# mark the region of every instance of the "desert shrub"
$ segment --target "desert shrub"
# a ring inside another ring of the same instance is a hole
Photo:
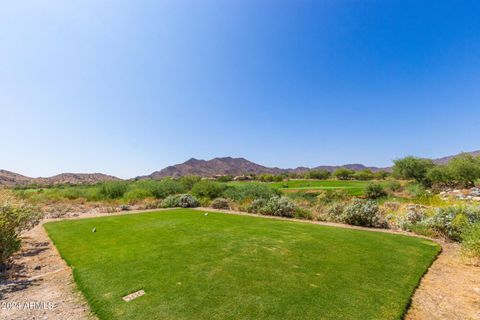
[[[205,181],[200,181],[195,184],[191,190],[192,194],[198,197],[203,198],[213,199],[221,196],[226,189],[226,188],[225,184],[220,183],[213,181],[203,180]]]
[[[199,205],[199,201],[193,196],[189,194],[181,194],[177,195],[171,195],[166,197],[163,201],[163,207],[168,207],[166,208],[174,207],[189,208],[196,207]]]
[[[296,208],[295,213],[294,211],[293,217],[297,219],[303,219],[312,220],[313,218],[313,217],[312,213],[308,210],[304,208]]]
[[[228,199],[222,198],[215,198],[211,203],[211,207],[215,209],[228,209],[230,208],[230,204]]]
[[[354,173],[353,177],[357,180],[364,180],[362,181],[372,180],[374,177],[374,175],[372,171],[368,169],[363,170],[359,171],[358,171]]]
[[[278,182],[282,181],[285,177],[286,176],[281,175],[263,174],[262,175],[258,175],[256,178],[256,180],[264,182]]]
[[[442,235],[456,241],[460,240],[463,232],[472,224],[480,222],[480,207],[470,206],[449,206],[451,207],[437,208],[435,214],[431,217],[423,220],[422,224],[432,229],[438,234]]]
[[[149,180],[145,181],[142,185],[143,185],[145,189],[149,190],[152,194],[152,195],[158,199],[162,199],[167,197],[171,195],[182,193],[186,191],[184,185],[180,181],[168,178],[166,178],[159,181]]]
[[[418,183],[409,183],[406,187],[407,192],[412,196],[416,198],[418,198],[426,196],[427,194],[425,187],[422,184]]]
[[[231,175],[223,175],[225,176],[221,176],[216,179],[218,182],[222,182],[224,183],[232,181],[234,177]]]
[[[262,198],[258,199],[253,200],[248,206],[247,209],[248,212],[253,213],[260,213],[262,209],[266,206],[267,202],[267,200]]]
[[[260,213],[268,215],[288,217],[293,217],[297,208],[291,200],[286,197],[282,196],[283,197],[274,196],[268,200],[264,207],[260,209]]]
[[[120,181],[106,181],[108,182],[103,182],[100,186],[99,192],[101,196],[105,199],[116,199],[121,198],[125,194],[128,189],[128,187],[127,183]]]
[[[313,205],[317,202],[317,198],[318,194],[317,193],[307,192],[293,192],[291,193],[287,193],[286,196],[292,200],[296,202],[304,203],[309,206]]]
[[[337,222],[342,222],[342,217],[346,204],[345,202],[334,202],[326,205],[320,204],[315,207],[314,211],[316,215],[316,219],[320,221]]]
[[[352,179],[355,173],[355,171],[345,168],[338,168],[333,174],[333,176],[339,180],[348,180]]]
[[[140,209],[153,209],[162,208],[163,206],[163,202],[160,200],[152,199],[148,199],[141,205]]]
[[[328,170],[324,170],[311,170],[306,173],[305,176],[306,179],[314,179],[323,180],[328,179],[331,175],[331,174]]]
[[[85,188],[75,187],[70,187],[70,188],[63,189],[61,193],[64,198],[71,200],[73,200],[81,198],[87,198],[87,191]]]
[[[391,192],[396,192],[400,191],[402,187],[399,181],[395,180],[391,180],[385,183],[385,189]]]
[[[480,222],[476,222],[468,226],[464,231],[461,237],[462,241],[462,251],[465,256],[475,259],[477,263],[480,262]]]
[[[135,188],[126,192],[123,197],[126,201],[133,202],[145,199],[153,196],[152,192],[147,189]]]
[[[471,187],[469,186],[473,186],[476,179],[480,178],[480,158],[476,158],[469,154],[462,154],[450,160],[447,167],[452,179],[454,180],[456,184]]]
[[[414,205],[408,205],[406,208],[406,213],[405,218],[407,222],[411,224],[415,224],[420,222],[425,219],[426,215],[427,208],[425,206],[412,204]]]
[[[21,243],[20,235],[22,231],[28,230],[38,224],[42,216],[41,211],[37,208],[28,204],[24,201],[18,200],[10,193],[4,190],[0,190],[0,265],[3,265],[11,255],[20,249]]]
[[[383,204],[384,208],[389,211],[396,211],[400,209],[400,203],[398,202],[393,201],[389,201],[384,203]]]
[[[349,198],[349,195],[343,190],[324,190],[318,194],[317,198],[317,202],[322,205],[327,205],[331,203],[340,201],[344,201]]]
[[[184,176],[180,178],[179,177],[178,182],[181,186],[184,192],[190,191],[195,184],[201,180],[201,177],[197,176]]]
[[[372,200],[354,199],[352,203],[347,206],[343,212],[342,217],[342,221],[348,224],[361,226],[374,227],[378,227],[383,226],[382,218],[380,212],[378,205]]]
[[[238,186],[230,187],[224,192],[224,197],[237,201],[244,201],[250,199],[250,200],[261,199],[269,199],[273,196],[277,195],[281,195],[280,191],[276,189],[272,188],[267,185],[256,183],[248,183],[243,185]]]
[[[383,170],[381,170],[374,173],[374,178],[378,180],[385,180],[389,175],[390,177],[390,172]]]
[[[365,191],[365,196],[370,199],[376,199],[381,197],[386,196],[386,193],[382,185],[381,185],[377,183],[370,183],[366,186]]]

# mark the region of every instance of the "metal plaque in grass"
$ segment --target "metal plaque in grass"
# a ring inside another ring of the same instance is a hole
[[[122,298],[124,301],[129,302],[135,299],[144,295],[145,293],[145,291],[144,290],[140,290],[130,294],[123,297]]]

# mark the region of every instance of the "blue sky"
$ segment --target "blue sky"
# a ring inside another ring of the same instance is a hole
[[[63,172],[101,172],[127,177],[145,174],[193,157],[207,159],[218,156],[240,156],[268,166],[288,167],[352,163],[386,166],[394,159],[406,155],[436,157],[480,149],[480,1],[206,1],[0,1],[0,168],[32,176],[47,176]]]

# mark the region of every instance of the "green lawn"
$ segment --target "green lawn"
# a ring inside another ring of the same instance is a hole
[[[302,223],[211,212],[207,217],[201,211],[183,209],[88,219],[51,222],[44,225],[63,257],[72,267],[77,284],[100,319],[400,319],[418,282],[439,251],[439,246],[431,241],[406,236],[331,227]],[[146,295],[127,303],[120,298],[139,289],[145,290]]]
[[[290,181],[272,183],[271,185],[278,188],[282,190],[297,190],[301,191],[312,190],[344,190],[348,193],[352,195],[363,195],[365,187],[372,181],[353,181],[331,180],[288,180]]]

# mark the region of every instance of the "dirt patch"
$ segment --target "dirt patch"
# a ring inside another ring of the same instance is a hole
[[[56,319],[60,320],[71,319],[79,320],[96,319],[90,313],[88,305],[80,292],[76,289],[71,270],[61,258],[58,252],[49,239],[42,225],[40,225],[24,234],[22,249],[13,258],[13,264],[7,272],[7,278],[0,283],[1,313],[0,319],[18,320],[43,319]]]
[[[462,259],[460,252],[460,248],[458,244],[448,243],[442,246],[443,250],[439,257],[433,264],[424,277],[414,295],[411,306],[406,317],[407,320],[428,319],[449,319],[451,320],[480,319],[480,267],[469,265]]]

